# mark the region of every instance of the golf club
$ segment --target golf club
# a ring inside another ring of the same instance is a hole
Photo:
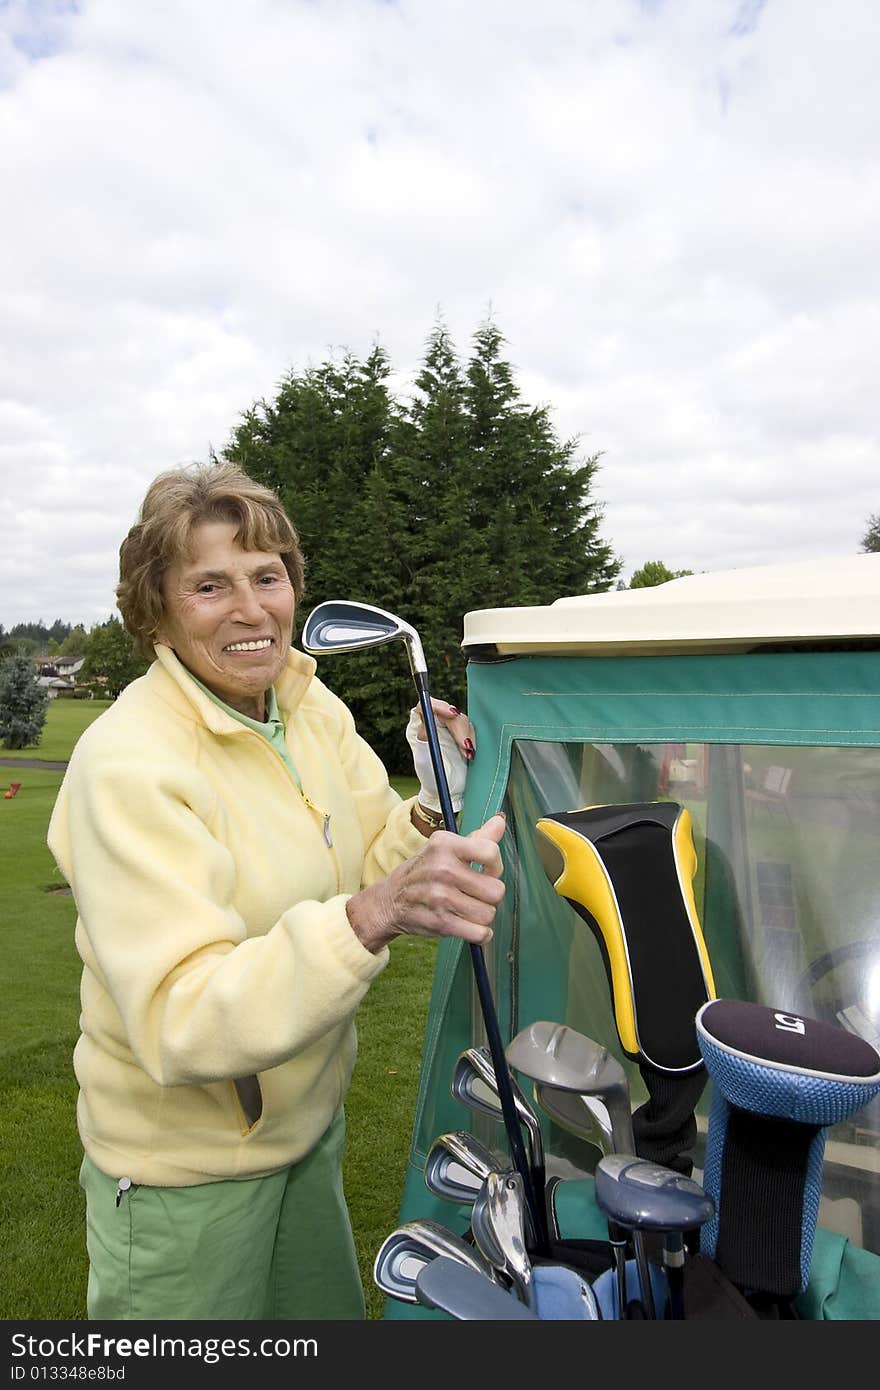
[[[443,1311],[458,1320],[534,1320],[538,1315],[520,1301],[515,1295],[471,1268],[442,1255],[423,1265],[416,1276],[415,1284],[418,1301],[425,1306]]]
[[[606,1048],[565,1025],[538,1020],[520,1031],[509,1044],[506,1053],[509,1065],[535,1081],[582,1096],[594,1096],[600,1098],[607,1112],[613,1151],[631,1154],[635,1151],[629,1086],[623,1066]],[[645,1309],[650,1317],[655,1316],[650,1274],[642,1235],[639,1230],[633,1230],[632,1239]],[[609,1228],[621,1298],[625,1287],[625,1251],[617,1232]]]
[[[524,1221],[527,1215],[521,1192],[521,1178],[515,1170],[490,1173],[482,1185],[472,1212],[472,1233],[479,1249],[501,1274],[506,1277],[529,1308],[533,1309],[539,1318],[550,1320],[601,1320],[600,1306],[592,1288],[580,1272],[563,1264],[541,1261],[532,1266],[524,1241]]]
[[[535,1102],[556,1125],[606,1154],[614,1151],[610,1119],[607,1108],[598,1097],[577,1094],[537,1081],[532,1088]]]
[[[506,1048],[509,1065],[533,1080],[561,1091],[569,1091],[583,1097],[594,1096],[600,1099],[607,1112],[614,1151],[631,1153],[635,1151],[628,1080],[622,1064],[603,1046],[563,1024],[540,1021],[529,1025],[518,1033]]]
[[[472,1230],[478,1247],[490,1263],[514,1285],[527,1306],[534,1308],[534,1293],[531,1261],[527,1251],[525,1237],[525,1206],[521,1176],[514,1169],[502,1173],[489,1172],[477,1197],[472,1214]]]
[[[602,1158],[596,1168],[596,1197],[601,1208],[613,1221],[628,1229],[664,1233],[663,1261],[669,1293],[671,1317],[680,1321],[684,1315],[683,1296],[684,1232],[701,1226],[714,1215],[715,1203],[700,1184],[670,1168],[626,1154],[614,1154]]]
[[[461,1053],[454,1068],[451,1088],[453,1096],[471,1109],[497,1120],[503,1119],[496,1074],[492,1059],[486,1047],[469,1047]],[[544,1225],[533,1233],[539,1245],[546,1249],[546,1225],[545,1202],[546,1179],[543,1139],[539,1118],[515,1080],[507,1071],[517,1119],[526,1130],[533,1192],[541,1208]]]
[[[439,1136],[434,1142],[425,1163],[425,1183],[431,1192],[454,1202],[472,1205],[488,1173],[503,1167],[503,1159],[467,1131],[455,1131]]]
[[[458,830],[440,746],[427,678],[427,666],[418,632],[409,624],[379,607],[346,600],[329,600],[317,605],[306,619],[301,640],[304,649],[315,656],[342,651],[354,651],[400,639],[405,642],[411,670],[416,687],[446,829],[455,834]],[[473,972],[491,1056],[494,1064],[507,1137],[515,1167],[520,1172],[538,1240],[545,1248],[547,1241],[542,1192],[534,1192],[518,1123],[497,1015],[482,947],[476,943],[469,943]]]
[[[374,1282],[385,1294],[407,1303],[417,1303],[416,1277],[423,1266],[438,1256],[444,1256],[455,1260],[488,1279],[497,1282],[493,1266],[480,1251],[460,1237],[440,1224],[429,1220],[418,1220],[401,1225],[385,1239],[375,1257],[373,1271]]]

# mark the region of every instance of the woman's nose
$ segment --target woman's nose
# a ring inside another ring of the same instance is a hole
[[[261,622],[265,615],[259,591],[247,580],[243,580],[235,587],[233,602],[233,615],[237,617],[242,621],[252,624]]]

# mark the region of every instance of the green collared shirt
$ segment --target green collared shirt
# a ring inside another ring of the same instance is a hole
[[[208,698],[230,716],[265,739],[281,758],[291,775],[298,789],[302,791],[301,779],[286,743],[285,728],[279,712],[275,688],[271,686],[266,693],[266,716],[264,722],[256,721],[236,710],[221,699],[189,671],[189,676]]]

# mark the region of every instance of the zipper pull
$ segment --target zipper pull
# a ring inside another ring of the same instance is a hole
[[[118,1182],[116,1197],[116,1207],[119,1207],[124,1195],[132,1186],[130,1177],[121,1177]]]
[[[310,810],[321,816],[323,820],[323,837],[328,847],[333,847],[333,841],[330,829],[331,814],[324,811],[313,803],[306,793],[302,791],[303,800]]]

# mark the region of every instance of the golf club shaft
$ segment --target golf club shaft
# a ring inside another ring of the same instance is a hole
[[[642,1232],[632,1231],[635,1258],[643,1304],[647,1318],[651,1320],[656,1320],[657,1314],[653,1294],[649,1265]]]
[[[519,1124],[501,1035],[483,952],[479,944],[469,943],[473,970],[490,1053],[495,1073],[507,1137],[514,1163],[523,1180],[524,1191],[538,1245],[546,1252],[548,1243],[543,1191],[535,1191]],[[426,674],[412,667],[446,829],[458,834],[458,828],[449,790]]]
[[[622,1228],[615,1223],[609,1221],[608,1225],[609,1237],[613,1252],[617,1294],[617,1302],[618,1320],[626,1319],[627,1300],[626,1285],[626,1235]]]

